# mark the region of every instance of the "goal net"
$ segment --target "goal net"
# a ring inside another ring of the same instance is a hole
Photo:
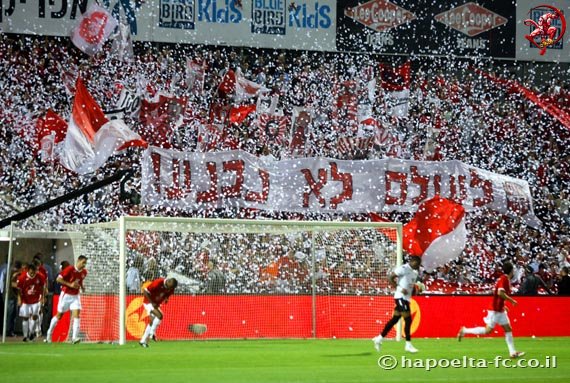
[[[101,224],[72,226],[68,229],[82,234],[72,240],[75,260],[80,254],[88,257],[85,291],[82,295],[81,331],[84,340],[95,342],[116,341],[120,343],[141,338],[149,319],[143,307],[141,289],[149,281],[159,277],[175,277],[178,282],[178,288],[167,304],[161,306],[164,318],[156,334],[159,339],[300,338],[371,338],[379,333],[392,314],[393,302],[387,276],[402,258],[402,225],[397,223],[322,222],[204,219],[153,217],[123,217],[119,221]],[[196,331],[196,325],[205,325],[207,332]]]

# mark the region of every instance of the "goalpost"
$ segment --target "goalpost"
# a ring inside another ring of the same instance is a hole
[[[159,339],[329,338],[370,338],[378,334],[392,315],[393,299],[387,276],[402,260],[402,225],[397,223],[249,220],[126,216],[115,222],[86,225],[73,225],[69,229],[83,234],[72,240],[75,258],[80,255],[88,257],[88,273],[82,298],[81,328],[83,340],[94,342],[116,342],[120,344],[140,338],[148,320],[142,305],[141,289],[136,281],[127,287],[127,276],[140,275],[140,282],[160,277],[175,277],[179,283],[175,293],[167,304],[160,306],[165,316],[156,334]],[[194,330],[196,324],[204,324],[208,330],[201,335]],[[394,329],[390,336],[398,335]]]

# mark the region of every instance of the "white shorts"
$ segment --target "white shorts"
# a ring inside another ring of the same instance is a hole
[[[60,313],[64,313],[70,310],[81,310],[81,305],[80,298],[79,294],[75,295],[70,295],[62,292],[59,299],[57,310]]]
[[[41,306],[40,302],[36,302],[38,303],[28,304],[24,303],[20,306],[19,313],[20,317],[24,318],[28,318],[35,315],[39,315]]]
[[[510,325],[510,322],[506,312],[498,312],[490,310],[488,310],[488,315],[483,319],[485,323],[488,327],[492,329],[493,328],[498,324],[502,326],[509,325]]]
[[[144,308],[148,314],[149,315],[151,315],[151,312],[155,309],[152,303],[145,303],[147,304],[143,304]],[[161,310],[159,309],[158,309],[159,311]]]

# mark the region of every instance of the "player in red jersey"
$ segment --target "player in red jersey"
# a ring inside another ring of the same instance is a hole
[[[46,278],[37,271],[37,267],[35,263],[31,263],[24,272],[21,273],[17,280],[18,296],[18,306],[20,306],[19,314],[22,319],[23,341],[33,340],[35,336],[36,323],[39,318],[40,309],[42,300],[45,299],[47,292]]]
[[[56,315],[51,320],[45,342],[51,343],[53,331],[59,320],[65,312],[71,310],[72,326],[72,343],[76,344],[80,341],[79,337],[81,304],[79,295],[80,289],[84,292],[83,282],[87,274],[85,267],[87,262],[87,257],[83,256],[79,256],[75,264],[67,267],[57,277],[56,282],[62,285],[62,292],[60,296]]]
[[[495,286],[491,308],[488,310],[488,314],[484,319],[486,326],[470,328],[461,327],[458,334],[458,339],[460,342],[465,334],[482,335],[489,334],[494,328],[498,324],[502,326],[505,332],[505,337],[511,358],[517,358],[522,356],[526,353],[516,351],[510,323],[505,305],[505,301],[509,301],[514,306],[518,303],[510,297],[511,291],[510,279],[514,277],[514,267],[510,262],[505,262],[502,267],[504,274],[500,276]]]
[[[146,328],[142,338],[138,343],[143,347],[148,347],[148,339],[151,338],[156,340],[155,336],[156,330],[163,318],[163,314],[160,309],[160,304],[168,302],[168,298],[173,294],[178,283],[176,279],[172,278],[158,278],[153,281],[147,286],[144,288],[143,293],[144,298],[143,305],[150,317],[150,321]]]

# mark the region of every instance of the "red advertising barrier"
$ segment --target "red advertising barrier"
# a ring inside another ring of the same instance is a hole
[[[190,296],[178,295],[172,297],[169,303],[161,307],[165,317],[156,334],[160,339],[271,338],[312,338],[312,296],[294,295],[206,295]],[[316,338],[371,338],[379,333],[392,314],[393,300],[391,296],[317,296],[316,307]],[[484,317],[491,301],[491,296],[426,296],[414,297],[411,305],[413,320],[412,331],[413,337],[455,337],[460,326],[482,326]],[[509,317],[516,336],[570,336],[570,326],[565,322],[570,316],[570,297],[515,297],[519,304],[515,307],[509,306]],[[118,300],[116,296],[82,296],[81,331],[92,341],[118,340]],[[129,296],[127,303],[127,335],[129,340],[140,338],[148,320],[147,315],[142,306],[142,296]],[[67,336],[69,321],[64,317],[54,332],[54,341],[63,341]],[[209,330],[201,336],[190,333],[189,326],[197,323],[206,324]],[[502,330],[498,326],[490,336],[503,336]]]

